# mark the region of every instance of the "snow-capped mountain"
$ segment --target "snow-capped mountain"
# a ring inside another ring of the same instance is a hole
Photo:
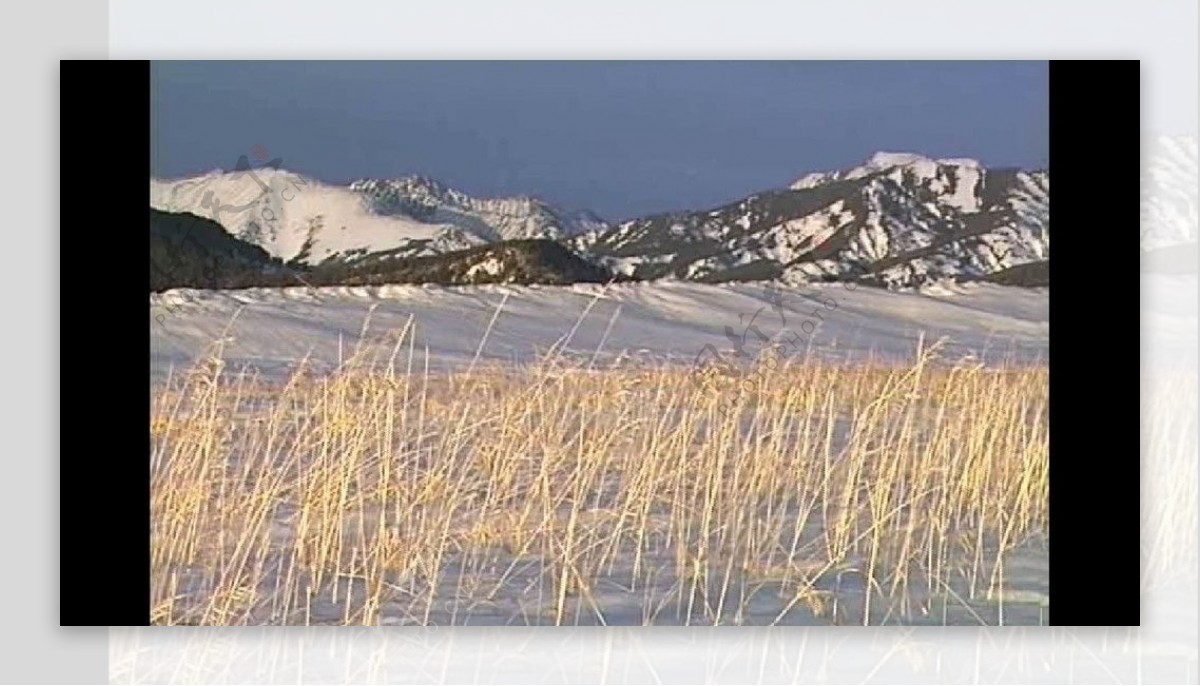
[[[351,264],[374,258],[396,260],[459,252],[492,243],[522,239],[552,239],[619,276],[637,279],[671,278],[707,281],[777,279],[789,282],[853,280],[890,287],[911,287],[935,281],[997,279],[1029,285],[1046,282],[1049,256],[1049,172],[987,168],[971,159],[934,159],[909,153],[877,153],[862,165],[838,171],[808,174],[784,188],[765,191],[714,209],[649,216],[611,225],[589,212],[569,212],[532,197],[480,199],[420,175],[388,180],[365,179],[337,187],[272,168],[228,173],[217,172],[190,179],[151,182],[151,208],[211,217],[231,234],[292,265]]]
[[[501,240],[532,238],[562,239],[574,234],[606,228],[605,222],[589,212],[571,213],[530,197],[486,199],[475,198],[422,176],[390,180],[359,180],[348,186],[330,185],[282,170],[264,168],[230,172],[215,172],[199,177],[169,181],[151,180],[151,207],[162,211],[186,212],[214,219],[236,237],[260,247],[279,259],[310,265],[332,260],[345,261],[385,251],[401,256],[417,257],[461,250]]]
[[[371,210],[378,215],[410,217],[424,222],[457,226],[482,239],[489,241],[542,238],[560,239],[593,230],[607,228],[605,222],[591,212],[568,213],[536,198],[526,196],[507,198],[475,198],[424,176],[409,176],[391,180],[366,179],[353,182],[349,188],[367,198]]]
[[[854,279],[892,287],[913,286],[942,279],[975,280],[1024,264],[1049,261],[1049,172],[986,168],[972,159],[932,159],[915,154],[877,153],[862,166],[835,172],[809,174],[784,189],[768,191],[707,211],[666,214],[625,222],[611,229],[591,232],[574,240],[576,248],[591,255],[615,271],[639,278],[667,277],[711,281],[775,278],[793,282]]]
[[[464,248],[484,242],[452,225],[423,222],[409,217],[380,215],[371,211],[361,195],[347,188],[329,185],[282,170],[266,168],[237,172],[215,172],[199,177],[167,181],[151,180],[151,207],[162,211],[190,213],[214,220],[236,237],[263,248],[271,255],[286,261],[315,264],[328,259],[403,248],[417,255]]]

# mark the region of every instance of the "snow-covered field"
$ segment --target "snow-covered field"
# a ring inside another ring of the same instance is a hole
[[[739,623],[1041,624],[1048,621],[1047,543],[1036,524],[1044,503],[1044,364],[1048,351],[1048,291],[979,284],[901,293],[833,284],[807,287],[662,282],[562,287],[384,287],[223,291],[177,290],[151,296],[151,369],[157,405],[151,420],[158,545],[170,562],[157,567],[160,621],[219,623]],[[879,546],[901,545],[909,528],[885,512],[892,504],[839,502],[830,474],[853,490],[889,478],[885,492],[930,494],[941,470],[963,470],[963,484],[987,470],[1003,489],[977,498],[982,511],[1017,514],[1023,535],[995,549],[988,533],[971,539],[972,560],[930,558],[936,577],[895,570],[907,591],[871,590],[874,553],[858,553],[861,539],[885,528]],[[251,366],[270,380],[282,378],[304,358],[331,373],[357,349],[396,350],[397,333],[415,325],[413,370],[436,375],[415,409],[389,377],[367,376],[366,386],[339,374],[329,387],[305,385],[287,400],[269,385],[200,393],[165,391],[157,383],[201,358],[214,340],[223,340],[227,370]],[[792,371],[767,381],[750,416],[722,409],[723,430],[704,414],[705,395],[677,382],[670,365],[691,365],[706,349],[757,355],[762,334],[794,355],[848,364],[849,372]],[[335,565],[331,584],[317,577],[301,608],[294,604],[303,572],[269,573],[291,546],[333,545],[324,533],[314,545],[312,526],[341,530],[345,522],[394,521],[396,540],[345,529],[351,557]],[[477,363],[521,367],[557,347],[558,354],[598,368],[622,362],[619,370],[592,381],[573,378],[441,376]],[[218,557],[196,567],[191,547],[220,535],[230,525],[261,547],[255,581],[231,581]],[[751,546],[795,528],[783,571],[770,543],[734,568],[710,562],[704,544],[696,551],[670,543],[674,531],[695,538],[694,526],[720,545]],[[942,342],[937,359],[1024,367],[1014,375],[910,373],[922,343]],[[496,552],[487,541],[530,532],[547,547],[539,555]],[[366,488],[394,468],[405,475],[394,488],[359,492],[360,503],[336,494],[343,480]],[[976,580],[977,560],[1001,559],[999,587],[972,595]],[[567,547],[596,539],[581,553],[589,572],[574,571],[574,553],[556,548],[561,524]],[[725,472],[762,490],[724,491],[710,475]],[[521,481],[537,463],[558,485],[547,491]],[[413,516],[436,534],[435,515],[453,535],[414,540]],[[884,417],[871,409],[911,383],[894,401],[914,405]],[[380,565],[416,565],[382,587],[376,572]],[[972,422],[926,434],[933,422],[970,413]],[[562,487],[575,493],[569,515],[552,516]],[[296,469],[329,475],[318,480],[276,481]],[[687,577],[676,558],[694,554],[699,577]],[[729,532],[744,526],[769,528],[747,539]],[[170,527],[191,517],[202,537]],[[398,545],[418,557],[377,558]],[[630,376],[628,366],[641,363],[660,371]],[[282,607],[273,590],[282,580],[290,590]],[[982,436],[1020,436],[1008,448]],[[526,518],[545,498],[541,526]],[[228,483],[211,477],[230,470],[246,474]],[[262,506],[277,512],[268,526],[255,513]],[[790,501],[799,492],[814,493],[813,505]],[[311,417],[284,426],[268,416]],[[191,494],[217,499],[210,513]],[[875,525],[859,532],[858,508]],[[836,554],[819,546],[824,540],[841,542]],[[825,454],[825,477],[810,456]],[[547,382],[556,386],[548,398],[536,389]],[[894,468],[869,456],[883,450]],[[922,455],[944,455],[933,469]],[[676,488],[682,500],[658,501]],[[896,369],[873,373],[865,362]],[[400,515],[400,501],[420,514]],[[335,396],[352,405],[326,406]],[[263,527],[261,536],[236,528]]]
[[[484,362],[528,362],[565,337],[565,351],[604,362],[623,355],[659,362],[692,363],[707,345],[730,352],[741,343],[751,355],[761,347],[758,332],[830,360],[864,360],[871,357],[907,362],[912,359],[922,335],[927,342],[947,336],[946,357],[974,356],[989,363],[1045,361],[1049,344],[1048,289],[1024,289],[981,284],[899,293],[861,287],[850,290],[839,284],[770,290],[764,283],[707,285],[682,281],[607,285],[446,287],[402,285],[375,287],[304,288],[227,291],[176,290],[150,296],[151,376],[160,380],[171,367],[187,366],[216,338],[229,338],[224,356],[235,366],[247,363],[268,374],[284,373],[305,356],[328,366],[350,352],[368,323],[368,341],[403,328],[411,316],[416,326],[416,346],[422,356],[427,345],[431,369],[468,364],[477,356]]]

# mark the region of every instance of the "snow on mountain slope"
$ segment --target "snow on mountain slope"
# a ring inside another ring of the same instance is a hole
[[[475,198],[424,176],[410,176],[389,180],[364,179],[351,183],[350,188],[366,197],[375,213],[415,217],[423,221],[456,225],[487,241],[538,238],[557,239],[605,227],[603,220],[589,212],[567,213],[543,201],[527,196],[508,198]]]
[[[789,282],[856,281],[893,288],[907,288],[940,281],[974,281],[1049,260],[1049,172],[986,168],[970,159],[933,159],[911,153],[877,153],[857,168],[807,175],[785,188],[765,191],[714,209],[648,216],[611,226],[589,212],[567,212],[532,197],[479,199],[420,175],[388,180],[363,179],[345,187],[330,186],[281,171],[255,170],[150,184],[153,208],[212,216],[232,233],[280,258],[314,264],[329,260],[354,260],[377,252],[400,258],[447,252],[504,240],[538,238],[557,240],[616,273],[640,279],[678,279],[711,282],[773,279]]]
[[[428,223],[401,216],[383,216],[372,213],[359,194],[347,188],[327,185],[286,171],[266,168],[232,173],[215,172],[201,177],[167,181],[151,180],[151,207],[164,211],[187,212],[214,219],[235,236],[264,248],[268,253],[282,259],[314,264],[329,258],[410,247],[416,255],[464,248],[484,242],[447,224]]]
[[[775,299],[764,283],[710,284],[662,281],[653,283],[593,284],[553,287],[495,285],[458,287],[411,286],[257,289],[234,291],[175,290],[151,295],[151,377],[161,379],[170,367],[187,367],[215,340],[227,335],[226,356],[236,367],[247,362],[268,373],[284,373],[308,354],[324,369],[355,348],[370,310],[367,344],[390,355],[389,335],[403,328],[410,314],[416,323],[418,367],[427,345],[432,369],[470,364],[502,298],[509,296],[482,349],[480,359],[490,362],[528,362],[578,326],[565,349],[586,361],[600,349],[598,360],[607,363],[621,357],[691,365],[707,343],[725,351],[734,347],[725,327],[740,335],[750,317],[766,336],[779,336],[785,328],[799,334],[815,356],[841,361],[874,357],[909,360],[923,334],[927,340],[949,336],[945,354],[950,360],[969,355],[989,363],[1045,360],[1049,345],[1048,290],[971,284],[928,291],[900,293],[830,284],[801,288],[781,286]],[[745,342],[751,353],[758,348],[753,334]]]
[[[165,211],[188,212],[216,220],[235,236],[260,246],[280,259],[316,264],[328,259],[354,258],[376,252],[401,250],[406,255],[419,256],[452,251],[501,240],[531,238],[558,238],[608,227],[604,221],[589,211],[567,212],[531,197],[484,199],[475,198],[425,177],[414,176],[393,180],[359,180],[346,187],[329,185],[282,170],[266,168],[231,172],[216,172],[195,178],[151,181],[151,207]]]
[[[980,203],[978,192],[984,172],[978,161],[969,159],[931,159],[917,154],[905,153],[877,152],[862,166],[838,172],[809,174],[791,185],[792,189],[811,188],[834,180],[863,178],[869,175],[880,174],[899,183],[904,183],[917,179],[921,180],[929,190],[942,197],[945,204],[967,212],[978,211]]]
[[[794,282],[857,280],[892,287],[910,287],[941,280],[974,280],[1015,266],[1049,259],[1049,173],[1004,169],[988,170],[974,160],[956,159],[933,160],[916,154],[878,153],[861,166],[842,171],[807,175],[785,189],[768,191],[708,211],[667,214],[629,221],[607,230],[576,237],[576,248],[594,255],[613,270],[644,278],[670,277],[710,281],[776,278]]]

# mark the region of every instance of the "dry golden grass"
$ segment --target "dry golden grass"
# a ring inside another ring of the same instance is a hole
[[[389,359],[359,355],[328,376],[297,375],[283,384],[225,371],[219,355],[155,391],[151,417],[153,622],[160,624],[446,623],[476,620],[523,623],[674,623],[723,624],[807,621],[872,624],[882,616],[927,617],[936,598],[985,598],[1004,583],[1005,553],[1047,531],[1047,372],[1045,368],[982,369],[938,365],[928,350],[907,367],[839,366],[764,357],[748,375],[737,377],[672,368],[600,371],[559,363],[429,374],[414,351],[397,343]],[[852,615],[841,589],[857,584],[862,592]]]

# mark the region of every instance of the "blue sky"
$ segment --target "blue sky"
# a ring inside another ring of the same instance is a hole
[[[157,62],[152,67],[152,174],[161,177],[178,177],[234,166],[239,155],[266,152],[290,170],[333,183],[423,173],[476,196],[531,194],[573,209],[589,208],[612,220],[657,212],[715,206],[759,190],[783,186],[802,174],[856,165],[878,150],[920,153],[937,157],[973,157],[990,166],[1043,167],[1048,163],[1048,65],[1041,62]]]

